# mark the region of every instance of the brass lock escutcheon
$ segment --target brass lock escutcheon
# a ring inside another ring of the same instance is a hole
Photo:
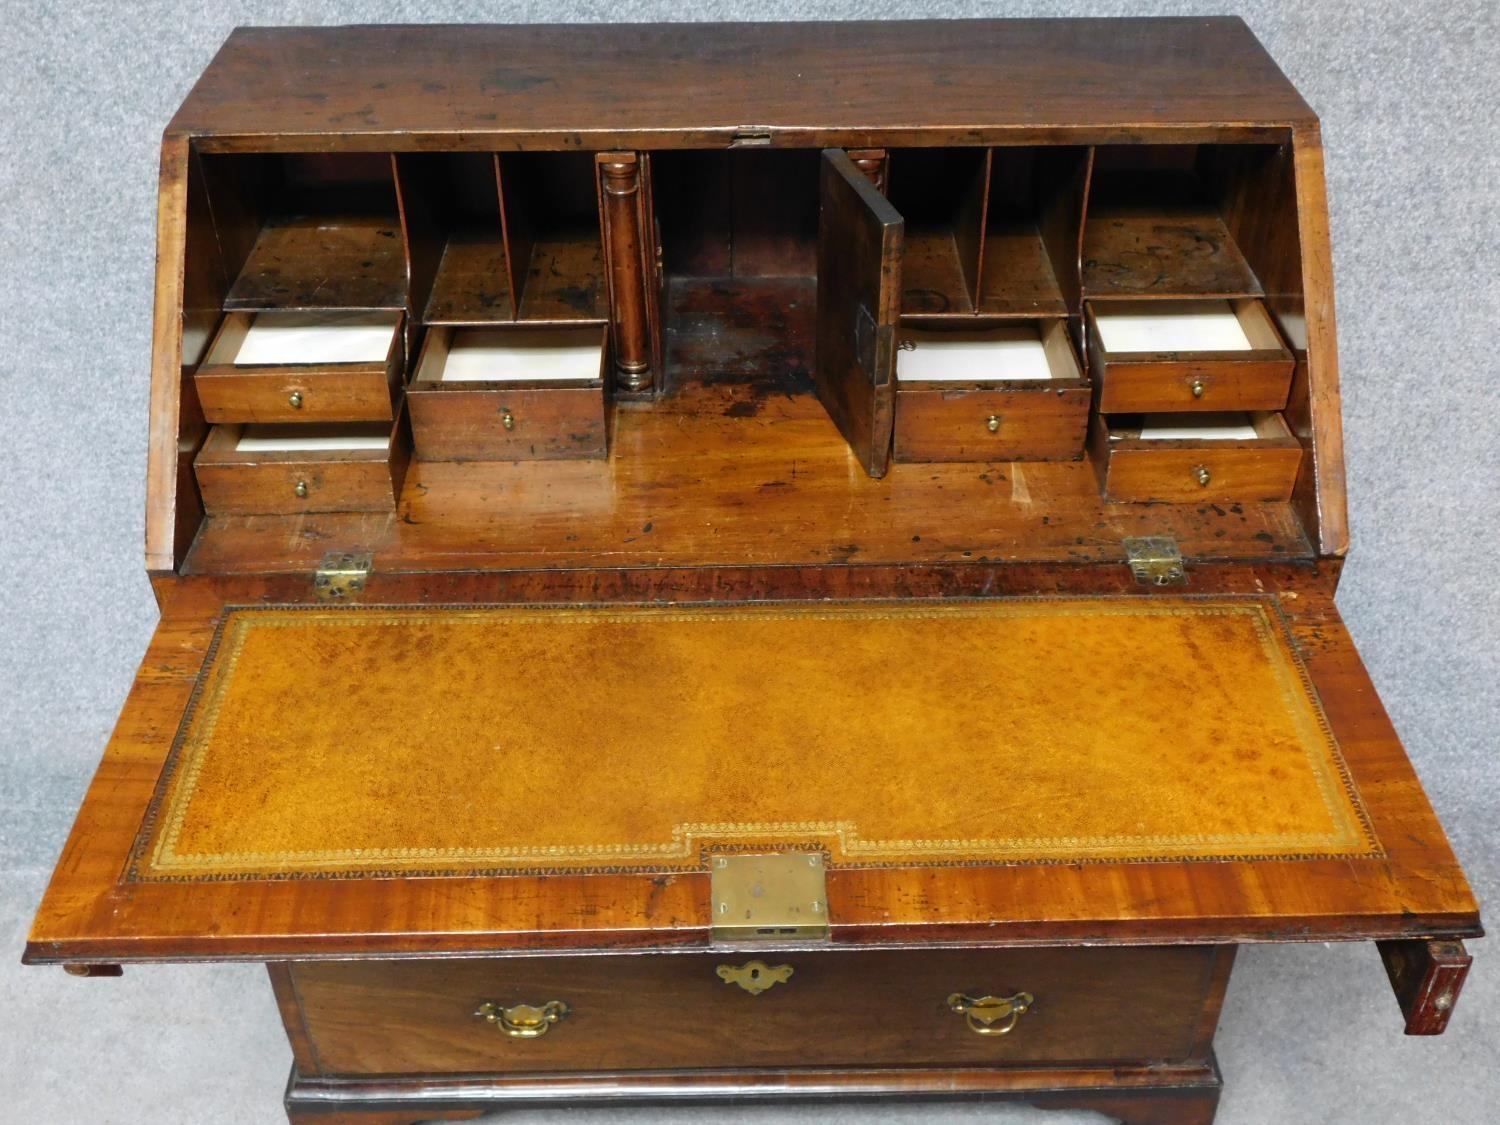
[[[538,1006],[519,1004],[507,1007],[493,1002],[480,1003],[473,1015],[494,1025],[508,1037],[520,1039],[534,1039],[546,1034],[550,1028],[570,1013],[570,1007],[565,1001],[553,1000]]]
[[[1029,1010],[1035,998],[1029,993],[1023,991],[1007,997],[984,996],[977,998],[961,993],[951,994],[947,999],[947,1006],[951,1011],[965,1016],[969,1030],[980,1035],[1006,1035],[1014,1029],[1020,1017]]]
[[[719,964],[715,972],[725,983],[737,985],[748,993],[757,995],[779,983],[786,983],[794,973],[793,967],[786,964],[770,966],[759,960],[753,960],[741,965]]]

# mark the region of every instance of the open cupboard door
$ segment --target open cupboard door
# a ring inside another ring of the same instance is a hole
[[[896,330],[901,290],[900,272],[904,238],[904,220],[844,150],[832,149],[823,151],[820,179],[821,211],[819,229],[815,379],[818,396],[868,474],[878,478],[885,474],[890,458],[894,414]]]
[[[815,851],[827,857],[827,938],[833,945],[947,941],[992,945],[1370,939],[1409,944],[1479,933],[1474,899],[1331,600],[1317,593],[978,598],[949,576],[910,581],[907,598],[859,598],[836,576],[788,602],[764,587],[727,602],[708,577],[682,582],[672,603],[648,602],[645,584],[581,573],[573,579],[371,574],[359,606],[316,601],[304,576],[185,578],[167,592],[159,626],[32,928],[26,960],[88,965],[132,960],[352,956],[705,945],[715,934],[708,896],[712,857],[739,851]],[[663,686],[658,669],[675,664],[715,670],[686,690]],[[449,691],[425,690],[460,667]]]

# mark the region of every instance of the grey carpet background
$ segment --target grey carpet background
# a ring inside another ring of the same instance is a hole
[[[1481,899],[1495,905],[1500,877],[1496,766],[1500,534],[1500,380],[1494,334],[1500,322],[1495,184],[1500,181],[1500,104],[1493,73],[1500,5],[1484,1],[1075,3],[699,3],[683,8],[632,0],[543,3],[79,3],[52,7],[6,0],[0,3],[0,246],[0,360],[5,406],[0,481],[0,1003],[0,1119],[39,1125],[56,1122],[275,1123],[289,1056],[262,971],[252,966],[130,969],[122,980],[85,981],[17,964],[26,927],[156,618],[141,559],[157,139],[162,127],[229,29],[238,23],[1155,14],[1240,12],[1322,117],[1328,154],[1354,546],[1339,604]],[[1492,1121],[1500,1100],[1500,960],[1480,941],[1475,971],[1447,1036],[1407,1040],[1373,948],[1363,946],[1252,948],[1242,954],[1220,1033],[1224,1123]],[[1071,1120],[1022,1110],[848,1105],[814,1109],[715,1111],[713,1118],[747,1122],[836,1121]],[[707,1121],[703,1111],[562,1111],[517,1115],[516,1121]]]

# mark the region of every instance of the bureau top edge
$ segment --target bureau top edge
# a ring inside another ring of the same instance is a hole
[[[223,45],[168,126],[168,135],[222,138],[399,138],[454,134],[548,138],[562,146],[575,134],[613,145],[635,144],[649,135],[662,144],[716,147],[740,130],[785,131],[788,143],[841,143],[844,137],[927,133],[948,138],[1020,130],[1099,130],[1102,140],[1127,132],[1312,127],[1318,118],[1240,18],[995,20],[832,23],[399,26],[237,29]]]

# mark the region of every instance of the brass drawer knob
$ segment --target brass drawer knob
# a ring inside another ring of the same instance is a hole
[[[1202,398],[1207,388],[1205,382],[1200,378],[1196,378],[1191,382],[1190,387],[1192,396],[1196,399]]]
[[[998,432],[1001,426],[1001,419],[999,415],[995,414],[990,414],[986,420],[986,427],[988,431],[993,434]]]
[[[1212,479],[1211,474],[1208,468],[1200,465],[1193,470],[1193,474],[1194,478],[1200,486],[1206,487],[1210,484]]]
[[[976,998],[960,993],[951,994],[947,999],[947,1006],[951,1011],[965,1016],[967,1025],[972,1032],[981,1035],[1006,1035],[1014,1029],[1021,1015],[1027,1012],[1034,1003],[1034,997],[1028,992],[1019,992],[1008,997],[987,996]]]
[[[501,423],[504,429],[510,431],[514,429],[515,425],[515,419],[512,411],[508,408],[502,408],[501,413]]]
[[[741,965],[719,964],[715,972],[725,983],[737,985],[748,993],[757,995],[779,983],[788,981],[795,970],[789,965],[769,966],[758,960],[753,960]]]
[[[294,493],[297,498],[302,499],[307,498],[310,492],[310,488],[306,480],[297,480],[294,486]]]
[[[288,397],[288,402],[291,407],[295,409],[300,409],[303,404],[303,394],[299,391],[292,391]]]
[[[538,1038],[547,1033],[551,1027],[570,1013],[570,1007],[565,1001],[553,1000],[538,1006],[519,1004],[507,1007],[493,1002],[482,1002],[475,1011],[474,1016],[495,1026],[509,1038],[530,1039]]]

